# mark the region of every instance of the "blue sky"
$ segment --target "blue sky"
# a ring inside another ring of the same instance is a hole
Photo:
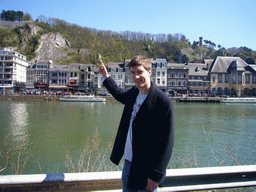
[[[34,20],[40,15],[61,19],[70,23],[74,23],[83,27],[95,28],[101,30],[109,30],[118,32],[127,30],[131,31],[155,34],[163,33],[168,34],[183,33],[192,44],[195,41],[199,41],[199,37],[202,36],[204,40],[209,40],[226,48],[245,46],[256,51],[256,0],[0,0],[0,11],[5,10],[12,10],[30,13]]]

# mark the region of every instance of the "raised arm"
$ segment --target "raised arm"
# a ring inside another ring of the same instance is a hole
[[[101,64],[99,68],[99,72],[105,79],[109,77],[108,71],[107,70],[102,60],[100,58],[99,60]]]

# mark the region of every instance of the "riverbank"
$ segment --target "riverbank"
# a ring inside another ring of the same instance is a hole
[[[0,99],[7,100],[5,99],[18,100],[23,100],[27,101],[32,100],[36,100],[55,101],[60,101],[60,97],[61,98],[65,97],[62,95],[23,95],[15,94],[13,95],[0,95]],[[174,101],[172,102],[216,102],[216,103],[220,102],[220,98],[218,97],[184,97],[186,98],[180,97],[172,97],[170,98]],[[102,98],[106,98],[107,101],[116,100],[111,96],[101,96]]]
[[[60,97],[61,98],[65,97],[61,95],[20,95],[16,94],[18,95],[0,95],[0,99],[7,100],[5,99],[16,100],[23,100],[27,101],[32,100],[37,100],[54,101],[60,101]],[[114,98],[112,97],[106,97],[102,96],[102,98],[106,98],[106,100],[114,100]]]
[[[182,98],[184,97],[180,97],[176,99],[176,102],[208,102],[215,103],[219,103],[221,99],[220,97],[188,97]]]

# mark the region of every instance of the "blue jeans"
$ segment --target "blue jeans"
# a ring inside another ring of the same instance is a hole
[[[125,160],[123,169],[122,174],[122,178],[123,192],[148,192],[150,191],[146,189],[144,190],[132,190],[127,188],[128,178],[128,177],[130,170],[131,166],[131,162],[130,162],[126,160]],[[157,189],[156,189],[152,192],[157,192]]]

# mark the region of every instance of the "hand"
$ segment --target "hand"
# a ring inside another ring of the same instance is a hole
[[[99,71],[101,75],[105,78],[108,78],[109,76],[109,75],[105,66],[102,60],[101,59],[99,60],[101,64],[99,67]]]
[[[149,191],[153,191],[158,188],[158,183],[154,181],[149,178],[148,177],[147,188]]]

